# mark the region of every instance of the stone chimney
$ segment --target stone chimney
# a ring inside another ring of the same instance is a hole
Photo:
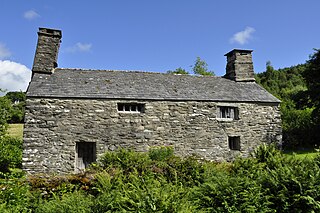
[[[245,50],[235,49],[224,55],[227,56],[226,75],[223,77],[239,82],[253,82],[255,81],[254,74],[252,58],[252,50]]]
[[[45,73],[50,74],[52,73],[54,68],[58,67],[57,63],[58,53],[62,36],[62,34],[61,30],[43,28],[39,28],[38,35],[38,40],[34,61],[32,71],[34,73]]]

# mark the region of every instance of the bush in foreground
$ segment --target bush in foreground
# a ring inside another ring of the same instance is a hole
[[[3,136],[5,137],[0,137],[0,177],[4,177],[7,173],[10,173],[10,168],[21,168],[22,164],[22,140],[18,138],[8,137],[10,136]]]
[[[128,150],[119,150],[115,152],[108,152],[100,159],[99,163],[83,174],[60,176],[29,176],[25,179],[0,179],[0,212],[7,212],[142,212],[320,212],[320,167],[320,155],[311,160],[285,156],[274,147],[262,146],[254,154],[254,158],[238,159],[232,163],[224,163],[202,162],[195,158],[182,159],[174,155],[171,147],[162,147],[152,150],[148,153],[138,153]]]

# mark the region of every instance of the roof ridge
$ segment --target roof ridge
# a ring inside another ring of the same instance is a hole
[[[132,73],[136,73],[153,74],[169,75],[182,76],[200,77],[202,78],[204,77],[219,78],[223,78],[223,76],[210,76],[206,75],[188,74],[180,74],[170,73],[155,71],[136,70],[123,70],[105,69],[96,69],[78,68],[64,68],[58,67],[54,69],[54,71],[59,70],[79,71],[88,71],[111,72],[115,72]]]

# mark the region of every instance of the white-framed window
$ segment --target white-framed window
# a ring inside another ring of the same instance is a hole
[[[240,136],[229,136],[228,139],[229,148],[232,150],[240,150]]]
[[[217,117],[220,118],[230,119],[237,120],[239,119],[239,112],[238,107],[224,106],[218,106],[218,108]]]
[[[144,112],[144,106],[146,105],[139,103],[118,103],[117,105],[118,109],[118,112],[125,112],[136,113],[140,113]]]

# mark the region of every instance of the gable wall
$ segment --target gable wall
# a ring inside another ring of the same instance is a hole
[[[246,156],[259,144],[263,142],[281,142],[281,125],[280,112],[277,105],[250,103],[230,103],[183,101],[176,102],[172,101],[141,101],[137,103],[145,103],[145,113],[119,113],[117,109],[117,102],[131,103],[138,101],[67,99],[51,99],[29,98],[27,102],[25,119],[23,165],[24,169],[30,173],[65,173],[74,171],[76,142],[95,142],[98,156],[108,150],[114,150],[119,147],[132,148],[138,151],[146,151],[152,146],[158,146],[167,145],[174,146],[175,153],[182,156],[196,154],[207,159],[220,161],[233,159],[238,155]],[[217,119],[217,105],[227,105],[239,107],[239,120],[227,121]],[[241,146],[241,151],[230,150],[228,144],[228,136],[240,136]]]

